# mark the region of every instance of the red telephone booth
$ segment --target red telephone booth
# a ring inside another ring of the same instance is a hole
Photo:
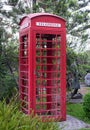
[[[65,120],[66,118],[66,35],[65,20],[58,16],[46,13],[33,13],[35,14],[30,14],[26,16],[21,20],[20,25],[20,32],[19,30],[20,38],[19,59],[19,80],[20,96],[22,104],[22,109],[24,113],[30,114],[33,110],[35,114],[39,115],[43,119],[53,119],[58,121]]]

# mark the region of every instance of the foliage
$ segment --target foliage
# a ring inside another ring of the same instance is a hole
[[[18,62],[18,49],[17,51],[18,46],[17,46],[18,44],[17,39],[14,35],[13,37],[13,33],[14,29],[16,31],[14,28],[16,27],[14,23],[12,24],[11,18],[9,14],[8,13],[10,12],[3,10],[3,8],[4,2],[1,2],[0,0],[1,4],[0,2],[1,6],[0,15],[1,20],[0,18],[0,100],[3,100],[3,98],[6,98],[8,101],[10,97],[16,93],[17,81],[17,77],[18,73],[17,72],[18,68],[17,70]]]
[[[0,100],[2,100],[4,98],[10,98],[13,94],[14,96],[14,92],[16,92],[15,88],[17,87],[17,78],[18,72],[17,74],[18,66],[18,57],[17,48],[17,44],[13,41],[8,41],[8,40],[5,42],[6,41],[2,42],[1,43],[0,50],[1,48],[0,54],[1,52],[0,57]],[[7,41],[7,45],[6,43]]]
[[[77,54],[77,58],[79,66],[78,69],[79,67],[79,72],[81,76],[82,81],[83,81],[86,74],[89,69],[90,71],[89,58],[89,57],[86,52],[82,52],[84,53],[79,53]]]
[[[88,118],[85,114],[84,110],[83,109],[83,104],[77,104],[67,103],[67,114],[75,117],[85,122],[90,124],[90,119],[88,119]]]
[[[28,116],[24,114],[20,111],[18,110],[19,106],[19,104],[18,104],[12,100],[8,105],[4,102],[6,101],[0,102],[0,130],[37,130],[35,129],[40,130],[60,130],[60,129],[57,123],[55,123],[51,121],[52,122],[42,122],[40,118],[38,116],[34,116],[34,118],[32,113],[30,116]]]
[[[69,72],[71,68],[71,64],[77,59],[77,55],[71,48],[67,47],[67,51],[66,55],[67,59],[66,64],[67,62],[67,74]]]
[[[83,81],[84,79],[84,78],[88,70],[90,70],[90,65],[86,64],[80,64],[79,67],[79,71],[81,75],[82,79]]]
[[[84,96],[83,107],[86,117],[88,117],[90,120],[90,93],[89,93]]]
[[[86,2],[83,0],[67,0],[69,1],[65,0],[61,1],[62,0],[53,1],[55,0],[42,0],[41,2],[41,0],[39,2],[35,2],[39,4],[36,4],[36,10],[33,12],[39,12],[41,11],[42,13],[42,10],[46,12],[55,14],[62,17],[66,19],[67,32],[68,36],[67,34],[67,39],[68,43],[67,41],[68,46],[72,47],[73,49],[77,48],[78,44],[80,45],[79,51],[80,49],[81,51],[83,47],[84,50],[86,44],[85,44],[87,40],[89,37],[88,33],[86,33],[86,28],[87,30],[90,26],[89,23],[89,13],[88,9],[86,10],[82,9],[87,6],[88,6],[88,2]],[[80,1],[81,2],[83,3],[81,7]],[[34,7],[35,9],[35,4]]]
[[[67,48],[67,75],[71,70],[71,64],[75,61],[77,60],[78,68],[78,70],[80,77],[81,80],[84,81],[84,78],[88,70],[90,70],[89,56],[86,52],[81,53],[77,53],[74,51],[72,51],[74,50],[68,47]]]

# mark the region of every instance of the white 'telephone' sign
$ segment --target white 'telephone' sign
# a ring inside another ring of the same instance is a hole
[[[47,27],[61,27],[61,24],[57,23],[53,23],[43,22],[36,22],[36,26],[40,26]]]

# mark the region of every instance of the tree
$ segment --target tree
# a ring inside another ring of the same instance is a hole
[[[74,49],[80,48],[79,49],[79,50],[81,49],[83,50],[85,48],[86,44],[87,43],[90,36],[89,35],[87,32],[87,28],[88,30],[90,27],[89,21],[90,17],[90,11],[89,4],[89,0],[85,1],[86,0],[67,0],[69,1],[65,0],[61,1],[62,0],[55,0],[57,1],[51,0],[46,0],[48,1],[43,0],[39,0],[38,5],[37,11],[39,11],[39,12],[43,10],[43,8],[45,12],[53,13],[58,15],[66,19],[67,27],[67,42],[68,46]]]
[[[18,59],[17,54],[18,54],[17,51],[17,41],[14,41],[17,39],[13,39],[16,37],[13,37],[13,32],[14,32],[16,28],[16,24],[13,24],[12,20],[10,19],[9,12],[4,10],[3,8],[6,3],[2,2],[1,2],[0,19],[0,100],[3,100],[1,99],[6,98],[7,100],[13,95],[16,90],[15,88],[19,86],[16,85],[18,85],[17,80],[17,57]]]

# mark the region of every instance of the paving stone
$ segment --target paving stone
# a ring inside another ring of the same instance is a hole
[[[62,130],[80,130],[82,128],[90,128],[90,124],[88,124],[72,116],[68,115],[67,116],[66,121],[60,122],[59,125],[60,123],[60,128],[62,128]],[[79,91],[83,96],[87,93],[88,93],[88,90],[86,86],[84,85],[86,84],[81,83],[83,84],[80,84],[81,87]],[[82,103],[83,102],[83,98],[79,99],[69,99],[69,102],[74,103]]]
[[[62,130],[78,130],[82,128],[90,128],[90,125],[83,122],[83,121],[76,119],[76,118],[69,115],[67,115],[67,117],[66,121],[60,122],[60,128],[62,128]]]
[[[69,102],[74,104],[75,102],[75,104],[78,103],[83,103],[83,100],[81,99],[71,99],[67,102]]]

